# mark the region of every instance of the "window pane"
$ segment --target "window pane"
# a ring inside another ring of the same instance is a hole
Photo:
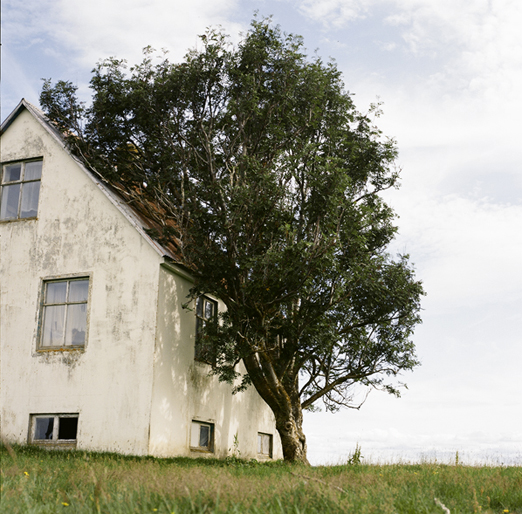
[[[4,186],[2,188],[2,196],[0,202],[1,207],[0,210],[0,220],[12,219],[16,219],[18,216],[18,208],[21,184],[14,184],[16,185]]]
[[[89,280],[77,280],[70,282],[69,291],[68,302],[87,302],[88,294]]]
[[[87,308],[87,304],[75,304],[71,305],[68,305],[67,310],[66,336],[65,345],[84,345],[85,343],[86,326]]]
[[[197,304],[196,311],[197,316],[203,316],[203,309],[204,299],[201,297],[200,296],[197,300]]]
[[[51,306],[45,307],[44,314],[44,319],[41,346],[61,346],[63,343],[63,332],[65,308],[64,304],[59,306]]]
[[[40,185],[40,181],[23,183],[22,194],[22,200],[21,205],[20,218],[36,217],[37,213],[39,195]]]
[[[193,422],[191,426],[191,439],[190,446],[193,447],[198,447],[199,445],[200,429],[200,425],[199,423],[195,423]]]
[[[21,176],[21,163],[17,163],[19,164],[14,164],[5,166],[4,169],[4,173],[3,182],[16,181],[20,180]]]
[[[200,429],[199,446],[203,448],[207,448],[209,447],[210,435],[210,427],[205,425],[200,425]]]
[[[213,307],[214,307],[213,303],[209,301],[205,301],[205,318],[208,319],[212,319],[213,315]]]
[[[258,433],[258,453],[264,455],[271,456],[271,450],[272,436],[273,435],[269,434]]]
[[[34,440],[51,440],[53,437],[54,417],[42,418],[44,417],[35,418],[35,429]]]
[[[40,179],[41,177],[42,161],[32,161],[34,162],[29,162],[25,164],[24,181]]]
[[[67,283],[65,280],[60,282],[51,282],[47,284],[46,295],[45,303],[50,304],[61,303],[65,303],[66,299]]]
[[[77,434],[78,418],[76,417],[60,417],[59,420],[58,435],[58,439],[64,439],[71,440],[77,438]]]

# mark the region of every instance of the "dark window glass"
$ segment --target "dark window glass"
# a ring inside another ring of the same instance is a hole
[[[78,417],[60,417],[59,420],[58,435],[58,439],[65,439],[69,440],[76,439],[77,437]]]
[[[35,433],[34,440],[52,440],[53,436],[54,421],[54,417],[49,417],[47,418],[41,417],[35,419]]]
[[[199,446],[204,448],[208,448],[209,447],[210,435],[210,427],[205,425],[201,425],[200,428],[200,437]]]
[[[206,341],[203,333],[205,325],[208,321],[213,321],[216,319],[217,309],[217,302],[202,296],[197,299],[196,308],[196,331],[195,354],[195,359],[202,362],[211,363],[212,359],[210,356],[211,354],[211,348],[208,342]]]

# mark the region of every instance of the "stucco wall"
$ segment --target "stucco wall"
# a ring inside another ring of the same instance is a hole
[[[253,387],[242,393],[231,395],[231,385],[218,382],[217,377],[208,375],[209,365],[194,361],[195,323],[194,310],[182,309],[182,304],[186,304],[191,282],[163,266],[160,273],[156,348],[155,352],[153,397],[151,414],[150,453],[159,456],[185,455],[202,456],[190,450],[190,426],[193,419],[213,423],[215,430],[215,456],[224,457],[234,450],[234,438],[236,434],[241,458],[257,458],[257,432],[273,434],[274,448],[274,458],[282,458],[280,440],[275,428],[275,421],[272,413]],[[220,302],[219,309],[225,308]]]
[[[13,122],[1,137],[1,161],[43,157],[43,164],[38,219],[0,223],[0,263],[1,423],[2,435],[9,440],[22,443],[27,441],[30,413],[79,413],[78,448],[111,450],[139,454],[147,453],[159,269],[161,257],[147,242],[58,143],[25,109]],[[88,338],[84,350],[36,352],[40,294],[43,279],[67,276],[71,274],[90,276]]]

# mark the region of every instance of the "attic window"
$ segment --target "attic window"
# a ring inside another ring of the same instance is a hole
[[[22,219],[36,218],[38,206],[43,160],[33,160],[7,164],[2,166],[2,174],[0,188],[0,221]]]
[[[212,363],[209,355],[210,351],[209,343],[205,340],[204,329],[205,325],[210,321],[214,321],[217,316],[217,302],[201,295],[197,300],[196,307],[196,331],[195,354],[195,360],[208,363]]]
[[[42,322],[39,344],[39,349],[73,348],[84,347],[86,341],[87,321],[87,307],[89,288],[89,279],[84,277],[74,279],[45,281],[43,285],[43,298],[41,318]]]
[[[71,447],[75,447],[77,442],[78,418],[78,414],[61,414],[57,415],[41,414],[31,416],[30,431],[30,442],[34,444],[49,446]]]
[[[191,433],[190,446],[192,450],[212,452],[214,451],[214,426],[212,423],[208,423],[196,421],[192,421],[191,428]]]

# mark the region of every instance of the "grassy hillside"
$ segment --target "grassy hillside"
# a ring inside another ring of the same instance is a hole
[[[522,467],[471,467],[430,463],[414,465],[369,465],[354,463],[344,465],[311,468],[287,465],[282,462],[260,463],[243,461],[233,458],[224,461],[207,459],[130,457],[113,454],[75,451],[48,451],[30,447],[0,448],[1,468],[1,492],[0,513],[159,513],[294,513],[412,513],[467,513],[522,513]]]

